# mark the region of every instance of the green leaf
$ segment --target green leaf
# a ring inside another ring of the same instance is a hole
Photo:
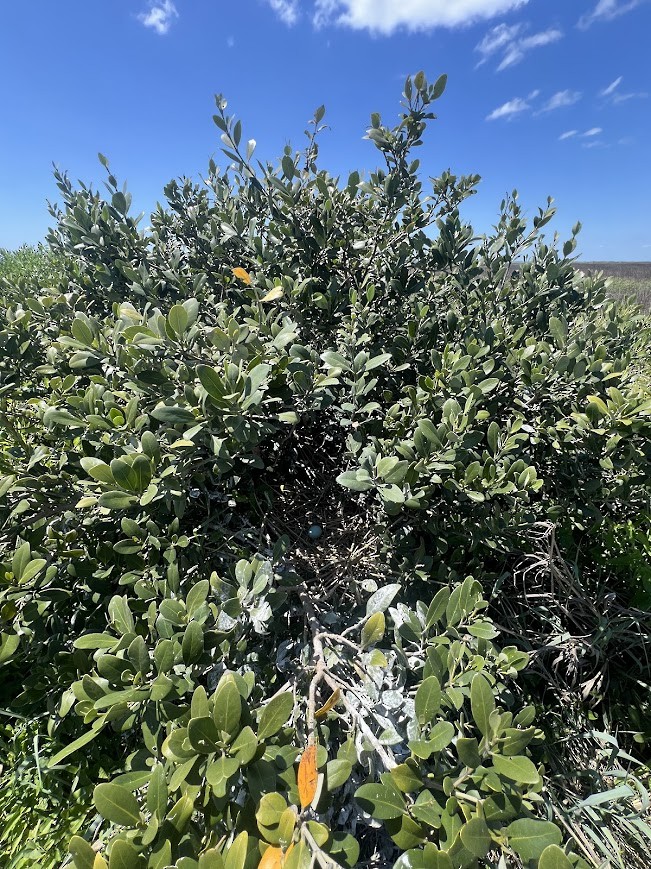
[[[327,762],[326,766],[325,781],[328,792],[332,791],[342,786],[348,779],[352,772],[352,765],[348,760],[340,759],[335,759]]]
[[[93,794],[93,801],[99,813],[108,821],[127,827],[134,827],[140,824],[140,812],[137,800],[126,788],[110,783],[96,785]]]
[[[562,849],[557,844],[551,844],[546,847],[541,854],[537,869],[572,869],[572,864]]]
[[[203,754],[209,754],[218,750],[220,739],[220,733],[212,718],[205,717],[191,719],[188,725],[188,736],[190,743],[195,750]]]
[[[137,455],[134,459],[132,465],[132,470],[133,490],[139,492],[143,492],[148,486],[152,478],[152,471],[150,459],[142,455]]]
[[[235,755],[241,765],[247,765],[252,760],[256,753],[258,745],[258,741],[256,736],[250,726],[245,726],[239,733],[231,745],[229,749],[230,754]]]
[[[357,841],[351,834],[340,831],[336,831],[331,833],[330,841],[328,845],[328,854],[341,866],[346,867],[346,869],[353,869],[358,863],[360,851],[360,847]]]
[[[186,610],[189,617],[192,617],[196,611],[200,608],[207,599],[210,588],[210,581],[205,579],[199,581],[191,588],[186,597]]]
[[[294,697],[292,692],[284,692],[273,698],[263,707],[258,720],[258,740],[263,741],[276,734],[287,721],[294,707]]]
[[[201,685],[198,685],[192,695],[190,710],[190,718],[198,718],[210,716],[210,706],[205,688]]]
[[[92,345],[93,339],[93,334],[90,328],[85,321],[78,317],[76,317],[72,322],[71,327],[71,331],[74,338],[81,343],[87,346]]]
[[[424,679],[417,690],[415,698],[415,710],[417,719],[420,725],[424,725],[430,723],[439,711],[441,706],[442,694],[440,684],[436,676],[432,675]]]
[[[110,649],[117,645],[119,641],[117,638],[105,633],[89,633],[77,638],[73,643],[74,648],[87,650],[92,649]]]
[[[269,793],[262,796],[256,814],[256,819],[259,824],[266,827],[270,827],[278,824],[283,814],[287,808],[287,803],[284,797],[278,793]]]
[[[217,370],[204,365],[197,366],[197,375],[202,385],[210,397],[218,401],[222,399],[225,394],[225,388],[221,376]]]
[[[229,675],[223,679],[215,692],[213,699],[213,719],[218,731],[233,735],[237,732],[241,718],[242,706],[241,696],[234,679]]]
[[[373,481],[369,478],[359,479],[356,471],[349,471],[341,474],[336,478],[336,482],[345,487],[355,491],[363,492],[373,488]]]
[[[234,757],[227,757],[223,754],[207,766],[206,771],[206,780],[215,793],[215,796],[220,798],[225,796],[229,786],[229,779],[239,770],[240,766],[239,760]]]
[[[467,737],[458,737],[456,745],[457,752],[460,762],[471,769],[475,769],[483,763],[478,748],[478,743],[476,739]]]
[[[177,832],[183,834],[192,816],[195,807],[193,797],[186,793],[180,797],[168,812],[166,818],[168,822],[172,825]]]
[[[495,754],[492,759],[495,770],[504,777],[521,784],[537,784],[540,780],[540,776],[534,764],[529,758],[523,757],[505,757]]]
[[[125,492],[115,491],[110,491],[102,494],[99,499],[99,505],[111,510],[116,509],[126,509],[137,504],[138,498]]]
[[[386,502],[393,504],[402,504],[405,500],[405,495],[401,488],[394,484],[384,485],[378,488],[378,491],[382,499]]]
[[[384,635],[386,626],[385,617],[383,612],[375,612],[366,622],[363,627],[361,633],[361,648],[364,649],[381,641]]]
[[[224,863],[221,854],[214,847],[203,852],[199,857],[198,864],[199,869],[224,869]]]
[[[405,802],[397,791],[382,784],[372,783],[363,785],[356,791],[355,798],[363,810],[378,820],[385,820],[400,817],[405,810]]]
[[[487,438],[489,446],[493,455],[497,453],[498,449],[500,429],[498,424],[493,421],[489,426],[487,434]]]
[[[199,623],[192,620],[187,626],[184,632],[182,642],[182,656],[185,664],[192,664],[197,662],[203,653],[204,649],[204,634],[203,629]]]
[[[103,728],[99,728],[90,729],[77,739],[63,748],[48,760],[47,767],[51,768],[58,765],[69,756],[74,753],[97,737]]]
[[[405,793],[415,792],[422,789],[423,785],[422,777],[414,761],[400,764],[389,771],[392,779],[401,792]]]
[[[607,416],[609,413],[608,407],[604,401],[597,395],[590,395],[588,398],[588,403],[597,409],[601,415]]]
[[[546,848],[550,845],[560,845],[562,838],[561,830],[554,824],[548,821],[523,818],[512,822],[503,831],[508,840],[508,844],[525,863],[538,859]]]
[[[448,854],[440,851],[434,845],[427,843],[424,849],[417,849],[405,851],[394,865],[394,869],[454,869],[454,865]]]
[[[156,763],[153,767],[147,790],[147,810],[151,813],[156,815],[159,821],[163,821],[166,813],[168,797],[168,791],[164,765],[161,763]]]
[[[175,304],[170,310],[167,319],[169,325],[172,330],[177,336],[181,336],[185,331],[189,321],[188,314],[183,305]]]
[[[140,857],[132,845],[127,841],[120,839],[115,839],[111,846],[109,864],[109,869],[140,869],[142,862]]]
[[[491,686],[487,679],[482,674],[478,673],[472,679],[470,691],[471,707],[473,719],[483,736],[490,737],[492,733],[492,729],[490,723],[490,715],[495,709],[495,700]]]
[[[31,549],[29,543],[25,542],[16,549],[12,558],[11,570],[16,580],[20,583],[23,573],[31,558]]]
[[[41,572],[48,562],[44,559],[32,559],[24,569],[20,578],[20,584],[27,583]]]
[[[115,482],[109,466],[99,459],[91,457],[82,457],[80,463],[85,472],[95,480],[113,485]]]
[[[164,840],[158,849],[152,852],[152,856],[149,858],[148,865],[148,869],[166,869],[172,862],[172,850],[170,840]]]
[[[193,413],[186,407],[175,405],[166,405],[160,404],[150,414],[158,421],[172,425],[179,424],[189,424],[196,421]]]
[[[450,589],[446,586],[439,590],[433,599],[427,611],[426,618],[425,629],[430,630],[436,622],[440,620],[444,614],[450,597]]]
[[[76,835],[71,838],[68,848],[68,850],[73,859],[76,869],[93,869],[94,862],[96,853],[90,844],[85,840]]]
[[[491,622],[487,621],[480,621],[468,626],[468,631],[472,636],[483,639],[490,640],[496,638],[499,633]]]
[[[567,324],[556,317],[552,316],[549,321],[549,329],[558,347],[563,348],[566,346],[567,340]]]
[[[432,752],[439,752],[448,746],[454,737],[455,729],[452,723],[447,721],[440,721],[431,730],[428,742],[431,748]]]
[[[492,844],[492,840],[488,826],[483,818],[476,817],[470,820],[463,826],[460,832],[461,841],[464,846],[474,857],[481,858],[485,857],[488,853]]]
[[[384,612],[391,604],[402,587],[398,584],[390,584],[382,587],[372,594],[367,602],[366,611],[366,615],[369,616],[379,612]]]
[[[65,410],[53,407],[51,407],[44,413],[43,420],[46,425],[59,425],[69,427],[83,426],[85,423],[77,417]]]
[[[248,848],[248,833],[243,830],[235,839],[226,853],[224,863],[224,869],[244,869],[247,858]]]
[[[442,95],[445,90],[447,82],[447,74],[442,74],[437,80],[434,85],[432,89],[431,98],[434,100],[438,99]]]

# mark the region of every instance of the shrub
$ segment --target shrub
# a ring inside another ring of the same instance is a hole
[[[499,630],[487,610],[489,590],[531,550],[534,524],[553,521],[574,549],[606,523],[624,522],[648,497],[650,402],[630,370],[638,344],[617,304],[605,300],[604,283],[574,270],[575,235],[559,249],[540,235],[554,213],[550,203],[528,225],[515,194],[505,199],[494,235],[477,239],[458,211],[479,180],[443,173],[425,194],[411,150],[419,145],[446,78],[429,85],[421,73],[407,80],[400,123],[391,129],[373,114],[368,134],[387,164],[367,177],[334,178],[316,165],[323,110],[316,111],[303,154],[287,148],[278,166],[258,164],[220,96],[215,117],[231,166],[223,173],[211,162],[205,185],[172,181],[146,232],[129,215],[129,196],[108,169],[109,199],[58,174],[63,203],[49,241],[62,275],[51,290],[33,281],[27,298],[7,279],[0,335],[0,417],[3,423],[0,493],[2,703],[26,716],[49,715],[47,770],[94,785],[94,804],[104,821],[95,844],[75,834],[70,849],[76,867],[265,867],[342,866],[457,867],[521,865],[543,869],[590,865],[565,842],[546,795],[543,734],[516,678],[529,657]]]

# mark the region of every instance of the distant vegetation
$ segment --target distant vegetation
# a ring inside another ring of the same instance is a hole
[[[459,211],[480,180],[443,173],[424,190],[415,153],[446,85],[408,78],[397,125],[389,127],[374,113],[368,132],[383,165],[368,177],[335,178],[318,164],[324,108],[316,111],[302,153],[287,148],[276,165],[260,164],[220,96],[215,115],[229,169],[210,163],[204,184],[173,180],[143,233],[105,157],[108,195],[56,173],[61,199],[46,248],[0,254],[0,862],[3,869],[170,869],[588,869],[646,869],[651,846],[649,783],[651,602],[651,358],[647,315],[608,296],[605,280],[575,265],[578,225],[559,249],[541,235],[555,215],[550,202],[528,222],[515,194],[504,201],[492,236],[478,239]]]
[[[580,262],[576,265],[590,274],[601,272],[610,279],[609,292],[613,297],[621,299],[633,299],[643,310],[651,312],[651,262]]]

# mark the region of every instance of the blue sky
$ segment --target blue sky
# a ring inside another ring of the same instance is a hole
[[[264,160],[278,157],[287,141],[301,147],[305,127],[315,108],[325,102],[329,129],[322,138],[321,164],[336,173],[375,168],[377,151],[363,137],[371,111],[380,111],[386,121],[395,117],[405,75],[423,69],[432,81],[443,71],[449,75],[448,89],[436,106],[438,115],[419,154],[425,176],[447,169],[483,175],[479,193],[463,210],[479,233],[491,230],[503,195],[516,187],[529,215],[553,195],[559,212],[553,227],[564,237],[577,219],[585,225],[578,245],[583,259],[651,260],[651,63],[650,58],[651,0],[240,0],[236,3],[219,0],[5,0],[0,28],[0,248],[41,240],[51,222],[45,200],[58,197],[51,173],[52,162],[88,183],[104,179],[96,152],[106,154],[117,177],[128,182],[136,210],[149,211],[161,197],[165,182],[182,175],[199,178],[211,156],[221,160],[219,133],[212,121],[215,93],[222,91]]]

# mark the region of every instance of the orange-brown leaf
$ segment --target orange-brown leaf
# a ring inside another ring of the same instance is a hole
[[[305,808],[311,804],[314,798],[316,793],[318,777],[316,760],[317,758],[317,745],[310,745],[304,751],[299,765],[297,779],[299,796],[301,804],[301,808]]]
[[[258,865],[258,869],[281,869],[283,862],[283,850],[279,847],[269,846],[262,857],[260,862]]]
[[[338,702],[342,693],[338,687],[330,696],[324,705],[316,711],[315,716],[318,719],[324,718],[327,714]]]
[[[244,268],[239,267],[232,269],[233,275],[241,280],[248,285],[252,284],[251,283],[251,278],[248,272]]]

